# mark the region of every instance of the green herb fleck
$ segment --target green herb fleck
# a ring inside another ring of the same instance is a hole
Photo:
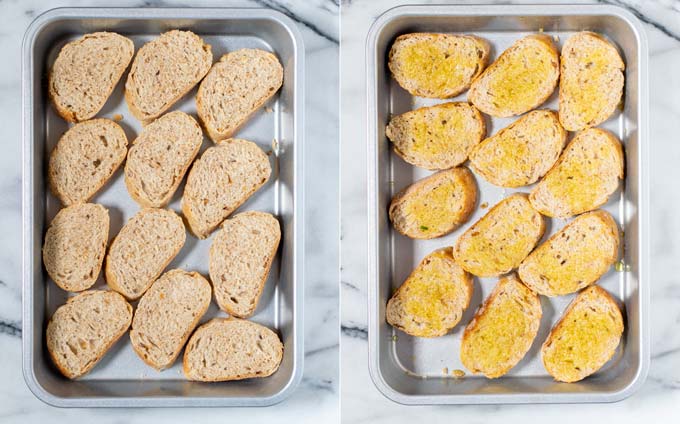
[[[429,230],[429,227],[421,225],[420,228],[421,231],[425,231]]]

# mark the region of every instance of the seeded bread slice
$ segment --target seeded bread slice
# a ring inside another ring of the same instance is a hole
[[[210,382],[238,380],[261,377],[266,377],[272,374],[279,368],[283,355],[283,345],[276,333],[264,326],[251,322],[234,318],[225,319],[215,318],[198,328],[191,337],[186,347],[183,362],[183,368],[186,378],[190,380]]]
[[[122,128],[113,121],[105,119],[94,119],[77,124],[64,133],[50,155],[48,167],[48,181],[52,192],[66,206],[78,203],[85,203],[100,189],[104,186],[124,160],[127,152],[127,138]]]
[[[89,34],[66,44],[60,51],[49,73],[48,80],[48,94],[57,112],[61,117],[70,122],[77,122],[87,120],[95,116],[102,108],[114,89],[130,62],[134,53],[134,46],[131,40],[118,34],[110,32],[99,32]]]
[[[256,111],[279,90],[283,82],[283,67],[277,58],[271,53],[257,49],[242,49],[224,55],[211,69],[199,87],[196,99],[196,103],[198,115],[211,139],[216,142],[230,138],[236,131]]]
[[[52,361],[63,375],[70,379],[75,379],[89,372],[122,335],[126,332],[130,325],[133,311],[131,305],[118,293],[110,291],[93,290],[81,293],[68,299],[66,303],[58,308],[48,323],[46,333],[46,345]]]

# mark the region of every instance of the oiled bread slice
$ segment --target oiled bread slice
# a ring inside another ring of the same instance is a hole
[[[124,226],[111,244],[106,258],[105,273],[107,284],[114,290],[124,295],[127,299],[135,300],[142,296],[180,250],[184,244],[186,237],[185,228],[181,218],[171,210],[148,208],[144,208],[135,214]]]
[[[130,333],[130,337],[133,348],[139,357],[149,365],[159,370],[171,367],[190,335],[210,305],[211,289],[209,282],[198,273],[175,269],[164,273],[149,289],[141,298],[135,312]]]
[[[541,353],[544,367],[556,380],[564,382],[576,382],[596,372],[612,358],[620,341],[624,328],[622,315],[616,301],[603,289],[598,286],[590,286],[584,290],[570,303],[542,346]]]
[[[619,229],[611,215],[605,211],[597,210],[579,216],[537,248],[523,261],[519,268],[519,276],[526,285],[540,294],[547,296],[557,296],[576,292],[598,280],[617,259],[619,244]]]
[[[615,136],[603,129],[593,128],[578,133],[567,146],[556,164],[532,190],[530,194],[530,200],[533,206],[544,215],[552,217],[565,218],[595,209],[606,203],[610,195],[617,189],[624,174],[624,159],[622,145]]]
[[[553,43],[552,38],[546,35],[530,35],[517,41],[507,49],[477,78],[472,82],[468,95],[468,100],[484,113],[497,117],[506,117],[521,114],[537,107],[547,100],[555,90],[559,76],[559,59],[558,52]]]
[[[523,358],[530,348],[537,334],[540,324],[542,312],[539,296],[523,284],[515,275],[515,273],[500,279],[495,288],[477,311],[474,317],[466,327],[462,339],[460,354],[461,361],[465,367],[474,373],[481,373],[488,378],[497,378],[505,374]]]
[[[240,126],[246,122],[248,118],[278,91],[283,82],[283,67],[277,58],[271,53],[257,49],[241,49],[224,55],[211,69],[199,86],[196,101],[198,115],[212,140],[216,142],[230,138]]]
[[[606,120],[613,114],[620,103],[623,93],[625,65],[615,46],[603,37],[592,32],[584,31],[571,36],[566,41],[562,49],[561,58],[561,69],[559,95],[559,118],[565,128],[570,131],[576,131],[596,126]]]
[[[64,133],[51,153],[48,166],[48,179],[51,190],[61,201],[66,206],[78,203],[85,203],[100,189],[104,186],[124,160],[127,152],[127,138],[122,128],[113,121],[105,119],[94,119],[77,124]]]
[[[451,102],[429,107],[425,107],[404,113],[392,118],[386,128],[386,135],[394,144],[394,151],[407,162],[413,165],[432,170],[441,170],[457,166],[466,161],[470,152],[486,135],[486,127],[483,117],[475,107],[467,103],[461,102]]]
[[[48,82],[48,94],[57,112],[61,117],[70,122],[78,122],[92,118],[100,111],[111,94],[132,59],[134,52],[134,46],[131,40],[118,34],[110,32],[98,32],[87,34],[80,38],[66,44],[60,51],[49,73]]]
[[[211,382],[237,380],[260,377],[266,377],[272,374],[279,368],[283,355],[283,345],[276,333],[264,326],[248,321],[235,318],[215,318],[198,328],[191,337],[186,347],[183,360],[183,368],[186,378],[190,380]]]
[[[257,306],[279,245],[281,234],[279,222],[272,214],[256,211],[249,211],[238,214],[224,221],[222,228],[215,237],[210,248],[209,267],[210,278],[214,287],[215,297],[218,306],[232,316],[243,318],[252,315]]]
[[[129,150],[125,168],[125,182],[129,193],[133,199],[143,207],[162,207],[168,204],[181,182],[190,165],[198,153],[203,140],[203,134],[199,125],[190,115],[180,111],[174,111],[162,116],[144,128]]]
[[[413,95],[417,96],[435,98],[448,98],[453,97],[468,89],[473,79],[481,73],[488,63],[490,47],[487,41],[481,38],[473,36],[430,33],[412,33],[402,35],[397,38],[390,49],[388,66],[398,84]]]
[[[450,247],[437,250],[426,256],[403,283],[388,302],[386,312],[386,319],[389,324],[413,336],[422,337],[437,337],[442,336],[455,327],[462,317],[463,313],[469,305],[473,291],[472,277],[454,262]]]
[[[427,239],[439,237],[449,233],[468,220],[474,209],[477,197],[477,187],[471,172],[466,167],[458,167],[436,173],[418,181],[400,192],[393,198],[389,208],[389,217],[396,230],[406,236],[417,239]]]
[[[271,173],[271,168],[268,157],[254,142],[238,139],[229,139],[209,148],[195,162],[189,173],[182,200],[182,210],[192,232],[200,239],[204,239],[268,180]]]
[[[526,195],[518,192],[506,198],[497,204],[458,238],[453,248],[453,255],[457,263],[468,272],[481,277],[489,277],[504,274],[519,266],[523,259],[530,253],[541,238],[545,230],[544,218],[532,207]]]
[[[528,113],[494,135],[484,140],[473,149],[470,155],[471,168],[492,184],[504,187],[518,187],[532,184],[545,174],[555,164],[566,142],[566,132],[560,124],[556,113],[549,110],[536,110]]]
[[[68,299],[66,303],[58,308],[48,323],[46,333],[46,345],[53,362],[64,376],[71,379],[75,379],[89,372],[113,345],[129,328],[132,318],[133,307],[119,294],[112,291],[93,290],[81,293]]]
[[[172,30],[162,34],[139,49],[132,64],[125,86],[125,99],[131,113],[139,120],[146,123],[160,116],[177,101],[192,89],[209,71],[213,58],[210,45],[205,43],[200,37],[189,31]]]
[[[44,264],[49,275],[58,286],[67,291],[77,292],[90,288],[98,278],[106,251],[109,231],[109,217],[108,210],[101,205],[88,203],[72,205],[60,210],[50,224],[46,233],[42,252]]]

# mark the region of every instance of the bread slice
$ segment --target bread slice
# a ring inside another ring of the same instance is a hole
[[[452,256],[452,249],[448,247],[434,251],[425,257],[394,294],[388,302],[386,310],[386,319],[389,324],[413,336],[420,337],[438,337],[444,335],[458,324],[469,304],[473,293],[472,277],[459,266],[455,262]]]
[[[130,336],[133,348],[137,354],[144,362],[158,370],[166,369],[172,365],[192,332],[208,309],[212,292],[209,282],[198,273],[175,269],[167,272],[154,282],[147,292],[141,297],[133,318]]]
[[[135,300],[142,296],[180,250],[184,244],[186,237],[185,228],[181,218],[171,210],[148,208],[144,208],[135,214],[125,225],[112,242],[106,258],[105,274],[107,283],[112,289],[122,294],[129,300]]]
[[[200,85],[196,98],[196,104],[198,115],[210,138],[216,142],[230,138],[236,131],[256,111],[279,90],[283,82],[283,68],[276,56],[271,53],[257,49],[241,49],[224,55],[212,68]]]
[[[488,63],[490,48],[488,41],[475,36],[428,33],[412,33],[402,35],[397,38],[390,49],[388,66],[399,85],[413,95],[417,96],[435,98],[448,98],[456,96],[469,88],[472,80],[480,74]]]
[[[432,170],[441,170],[457,166],[466,161],[470,152],[484,137],[486,133],[486,127],[483,117],[475,107],[463,102],[455,102],[417,109],[392,118],[386,128],[386,135],[394,144],[394,151],[407,162],[413,165]]]
[[[567,134],[560,124],[556,113],[549,110],[537,110],[528,113],[494,135],[484,140],[473,149],[470,155],[471,168],[485,179],[495,185],[514,188],[532,184],[545,174],[555,164],[566,142]]]
[[[597,128],[592,128],[579,133],[574,138],[567,146],[556,164],[532,190],[530,194],[530,200],[534,208],[547,216],[561,218],[565,218],[595,209],[606,203],[610,195],[619,187],[619,181],[624,175],[624,159],[622,145],[615,136],[604,130]]]
[[[264,326],[251,322],[234,318],[225,319],[221,318],[215,318],[198,328],[191,337],[185,350],[183,362],[183,368],[186,378],[190,380],[211,382],[237,380],[260,377],[266,377],[272,374],[279,368],[283,355],[283,345],[276,333]]]
[[[272,214],[255,211],[248,211],[236,215],[224,221],[222,228],[215,237],[210,248],[209,267],[210,278],[214,287],[215,297],[218,306],[232,316],[244,318],[253,314],[257,306],[280,242],[281,234],[279,222]]]
[[[545,368],[557,381],[568,382],[574,382],[579,381],[599,370],[612,358],[620,341],[624,328],[622,315],[616,301],[603,289],[597,286],[590,286],[581,292],[568,306],[560,319],[555,325],[543,345],[541,350],[542,360]]]
[[[468,95],[468,100],[484,113],[497,117],[507,117],[524,113],[533,109],[545,102],[553,93],[558,82],[559,74],[559,62],[558,51],[553,42],[552,38],[546,35],[534,34],[525,37],[517,41],[500,55],[483,73],[472,82]]]
[[[268,180],[271,173],[271,168],[268,157],[254,142],[238,139],[229,139],[209,148],[195,162],[189,173],[182,200],[182,210],[192,232],[200,239],[204,239]]]
[[[544,218],[532,207],[526,195],[522,193],[516,193],[506,198],[497,204],[485,215],[460,236],[453,247],[453,255],[457,263],[468,272],[481,277],[489,277],[504,274],[519,266],[523,259],[530,253],[541,238],[545,230]]]
[[[520,362],[529,350],[537,334],[541,321],[542,311],[539,296],[523,284],[514,273],[500,279],[494,289],[477,311],[474,317],[466,327],[462,338],[460,354],[461,361],[466,368],[475,374],[480,373],[491,379],[500,377]]]
[[[144,128],[129,150],[125,167],[125,182],[129,193],[133,199],[143,207],[162,207],[168,204],[198,152],[203,141],[203,134],[199,125],[190,115],[180,111],[173,111],[159,118]]]
[[[57,112],[61,117],[70,122],[77,122],[87,120],[95,116],[102,108],[130,63],[134,52],[134,43],[129,39],[113,32],[98,32],[88,34],[63,46],[60,51],[49,73],[48,80],[48,94]]]
[[[92,119],[75,125],[63,134],[50,155],[48,167],[48,182],[53,193],[66,206],[78,203],[85,203],[100,189],[104,186],[124,160],[127,152],[127,138],[122,128],[113,121],[105,119]]]
[[[477,187],[472,173],[466,167],[458,167],[436,173],[418,181],[400,192],[393,198],[389,208],[389,217],[395,229],[405,236],[417,239],[429,239],[439,237],[449,233],[467,221],[474,210],[477,198]]]
[[[131,113],[143,123],[147,123],[157,118],[194,87],[208,72],[212,64],[213,57],[210,45],[205,43],[199,36],[189,31],[172,30],[162,34],[140,48],[132,64],[125,86],[125,99]]]
[[[623,95],[625,65],[616,47],[602,36],[593,32],[583,31],[573,35],[566,40],[562,49],[561,60],[561,70],[559,96],[559,118],[565,128],[570,131],[577,131],[596,126],[606,120],[613,114],[620,103]]]
[[[50,224],[46,233],[42,252],[44,264],[49,275],[58,286],[64,290],[76,292],[88,289],[95,283],[99,275],[107,246],[109,230],[109,217],[108,210],[100,205],[87,203],[73,205],[60,210]]]
[[[111,291],[93,290],[81,293],[68,299],[66,303],[58,308],[48,322],[46,333],[46,345],[52,361],[63,375],[70,379],[75,379],[89,372],[122,335],[126,332],[131,323],[133,308],[120,294]]]
[[[579,216],[532,252],[522,263],[519,268],[519,275],[524,283],[533,290],[545,296],[558,296],[576,292],[598,280],[617,260],[619,245],[619,228],[609,213],[601,210],[596,210]]]

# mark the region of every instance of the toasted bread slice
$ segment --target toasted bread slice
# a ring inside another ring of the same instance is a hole
[[[590,286],[581,292],[568,306],[560,319],[555,325],[543,345],[541,351],[544,367],[557,381],[568,382],[574,382],[579,381],[596,372],[612,358],[620,341],[624,328],[623,318],[616,301],[603,289],[597,286]]]
[[[547,216],[561,218],[565,218],[595,209],[606,203],[610,195],[619,187],[619,181],[624,175],[624,156],[621,144],[615,136],[603,129],[593,128],[578,133],[567,146],[556,164],[533,189],[530,194],[530,200],[534,208]]]
[[[413,95],[432,98],[448,98],[456,96],[469,88],[472,80],[480,74],[488,63],[490,47],[487,41],[476,36],[429,33],[412,33],[402,35],[397,38],[390,49],[388,66],[399,85]]]
[[[100,189],[105,185],[124,160],[127,152],[127,138],[122,128],[113,121],[105,119],[95,119],[77,124],[64,133],[51,153],[48,166],[48,179],[50,187],[55,196],[66,206],[78,203],[85,203]]]
[[[462,339],[460,354],[461,361],[465,367],[474,373],[481,373],[491,379],[504,375],[522,359],[531,347],[540,326],[542,311],[539,296],[523,284],[515,275],[511,275],[501,278],[492,292],[477,311],[474,317],[466,327]]]
[[[216,142],[230,138],[236,131],[256,111],[279,90],[283,82],[283,67],[277,58],[271,53],[257,49],[242,49],[224,55],[211,69],[199,87],[196,99],[197,112],[210,138]]]
[[[400,192],[393,198],[389,208],[389,217],[396,230],[406,236],[417,239],[427,239],[439,237],[449,233],[467,221],[474,210],[477,197],[477,187],[471,172],[466,167],[458,167],[436,173],[418,181]]]
[[[489,277],[504,274],[519,266],[523,259],[530,253],[541,238],[545,230],[544,218],[532,207],[526,195],[522,193],[516,193],[506,198],[497,204],[485,215],[458,238],[453,249],[453,255],[457,263],[468,272],[481,277]]]
[[[471,168],[485,179],[495,185],[514,188],[532,184],[545,174],[555,164],[566,142],[567,134],[560,124],[556,113],[549,110],[536,110],[528,113],[494,135],[484,140],[473,149],[470,155]]]
[[[66,303],[58,308],[48,322],[46,333],[46,345],[53,362],[64,376],[70,379],[75,379],[89,372],[122,335],[126,332],[131,323],[133,310],[131,305],[119,294],[112,291],[93,290],[81,293],[68,299]]]
[[[616,47],[602,36],[588,31],[584,31],[575,34],[568,38],[564,44],[561,56],[561,70],[559,96],[559,118],[565,128],[570,131],[577,131],[596,126],[609,118],[615,111],[621,101],[623,93],[625,65]]]
[[[394,144],[394,151],[407,162],[413,165],[432,170],[442,170],[457,166],[466,161],[470,152],[484,137],[486,133],[486,127],[483,117],[475,107],[463,102],[457,103],[446,103],[430,107],[425,107],[396,116],[391,119],[386,129],[386,135]]]
[[[579,216],[532,252],[522,263],[519,268],[519,276],[526,285],[540,294],[547,296],[558,296],[576,292],[598,280],[617,259],[619,246],[619,228],[609,213],[601,210],[596,210]]]
[[[190,380],[211,382],[237,380],[269,376],[279,368],[283,355],[283,345],[276,333],[264,326],[251,322],[234,318],[225,319],[215,318],[198,328],[191,337],[185,350],[183,362],[183,368],[186,378]]]
[[[469,305],[473,291],[472,277],[459,266],[455,262],[451,254],[451,247],[437,250],[426,256],[394,294],[387,304],[386,319],[389,324],[413,336],[422,337],[436,337],[443,336],[455,326],[461,320],[463,313]]]
[[[551,37],[544,35],[535,34],[527,36],[517,41],[500,55],[481,75],[472,82],[468,95],[468,100],[484,113],[497,117],[505,117],[522,114],[535,108],[545,102],[554,91],[559,79],[559,56]]]
[[[125,166],[125,182],[129,193],[133,199],[143,207],[162,207],[168,204],[192,162],[198,153],[203,140],[203,134],[199,125],[190,115],[180,111],[173,111],[161,117],[145,127],[130,148]]]

